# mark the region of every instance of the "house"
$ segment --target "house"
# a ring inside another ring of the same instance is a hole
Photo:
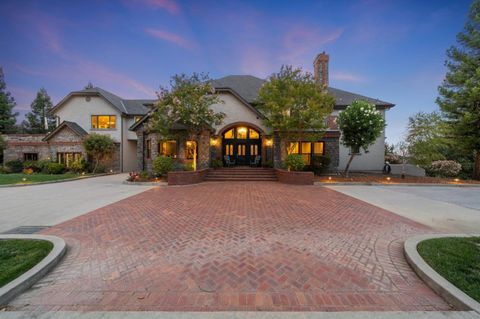
[[[4,153],[5,162],[12,159],[31,160],[49,158],[64,163],[68,166],[71,161],[80,156],[86,156],[82,143],[84,137],[91,133],[108,134],[117,142],[117,150],[107,169],[124,172],[152,169],[152,161],[159,155],[170,156],[185,164],[192,161],[195,146],[198,154],[197,166],[201,168],[209,167],[214,159],[224,159],[225,155],[229,156],[236,165],[248,165],[254,156],[261,155],[261,165],[271,164],[278,168],[287,151],[284,145],[262,122],[263,115],[256,109],[256,100],[260,89],[265,80],[249,75],[231,75],[211,81],[222,102],[211,107],[216,111],[225,113],[225,117],[221,125],[213,127],[211,131],[205,132],[196,141],[180,140],[166,140],[156,133],[149,132],[146,125],[149,118],[150,107],[154,105],[155,100],[127,100],[100,88],[93,88],[72,92],[56,105],[53,110],[58,122],[57,128],[45,136],[31,135],[6,135],[7,147]],[[346,165],[349,155],[349,150],[340,144],[340,134],[336,121],[337,115],[355,100],[365,100],[375,105],[382,115],[394,105],[387,102],[334,88],[328,86],[328,68],[329,56],[323,52],[314,59],[314,77],[327,87],[328,93],[335,97],[336,102],[332,113],[327,119],[328,130],[319,141],[304,141],[291,145],[295,152],[301,154],[308,164],[316,154],[330,157],[330,170],[343,169]],[[351,170],[372,171],[380,171],[384,163],[384,151],[385,135],[383,131],[375,143],[370,147],[368,153],[362,153],[351,165]]]

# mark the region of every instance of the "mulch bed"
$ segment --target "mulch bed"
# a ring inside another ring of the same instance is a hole
[[[480,184],[480,181],[472,180],[465,180],[450,178],[421,177],[413,176],[406,176],[402,179],[400,175],[393,175],[371,174],[352,174],[348,177],[349,178],[337,175],[325,176],[316,176],[315,179],[316,182],[332,183],[350,183],[348,182],[357,183],[372,183],[395,184],[409,183],[428,184],[450,184],[454,185],[463,184]]]

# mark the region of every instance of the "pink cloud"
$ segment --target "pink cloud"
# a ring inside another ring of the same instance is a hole
[[[180,8],[178,4],[173,0],[124,0],[124,3],[131,6],[136,6],[141,5],[156,9],[161,9],[165,10],[171,14],[176,15],[180,14]]]
[[[278,66],[274,64],[268,53],[265,49],[252,45],[247,45],[242,48],[241,64],[240,68],[243,73],[248,74],[254,75],[265,78],[278,69]]]
[[[158,39],[170,42],[184,48],[188,49],[192,49],[194,46],[194,44],[188,40],[177,34],[167,31],[159,29],[148,28],[144,30],[148,34]]]
[[[363,77],[359,75],[351,73],[339,71],[331,71],[329,77],[333,80],[345,82],[349,82],[362,83],[366,81],[367,80]]]

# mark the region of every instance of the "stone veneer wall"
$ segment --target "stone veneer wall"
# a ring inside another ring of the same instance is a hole
[[[4,163],[9,161],[18,159],[23,161],[23,153],[38,153],[39,160],[49,159],[51,155],[48,143],[41,140],[45,137],[45,134],[9,134],[7,135],[2,135],[6,143],[6,147],[3,152],[4,156]]]

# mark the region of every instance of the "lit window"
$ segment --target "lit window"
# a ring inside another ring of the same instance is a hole
[[[247,137],[247,128],[243,127],[239,127],[238,129],[237,127],[237,139],[246,139]]]
[[[246,154],[246,145],[244,144],[238,144],[237,156],[245,156]]]
[[[186,144],[186,150],[185,148],[186,153],[186,155],[185,153],[187,159],[193,159],[194,157],[194,153],[197,147],[197,143],[194,141],[187,141]]]
[[[78,161],[82,158],[82,154],[77,152],[58,152],[57,155],[57,162],[65,165],[67,168],[71,166],[73,162]]]
[[[301,154],[304,161],[306,165],[310,165],[311,153],[311,143],[309,142],[302,142],[301,145]]]
[[[324,143],[322,142],[315,142],[314,145],[313,153],[316,155],[323,155],[324,153]]]
[[[258,139],[259,137],[259,133],[255,130],[253,129],[249,129],[249,138],[252,139]]]
[[[230,129],[230,130],[224,133],[224,138],[227,139],[234,139],[234,129]]]
[[[233,156],[233,144],[226,144],[225,147],[225,155],[232,156]]]
[[[116,116],[114,115],[92,115],[91,120],[92,129],[115,129],[116,127]]]
[[[251,144],[250,147],[250,155],[253,156],[259,155],[258,152],[258,145],[254,144]]]
[[[298,154],[299,152],[299,143],[297,142],[291,142],[290,144],[289,142],[289,147],[287,153],[290,154]]]
[[[177,146],[176,141],[172,140],[173,141],[164,141],[160,143],[159,144],[160,149],[159,152],[160,155],[169,157],[176,158],[177,156]]]

